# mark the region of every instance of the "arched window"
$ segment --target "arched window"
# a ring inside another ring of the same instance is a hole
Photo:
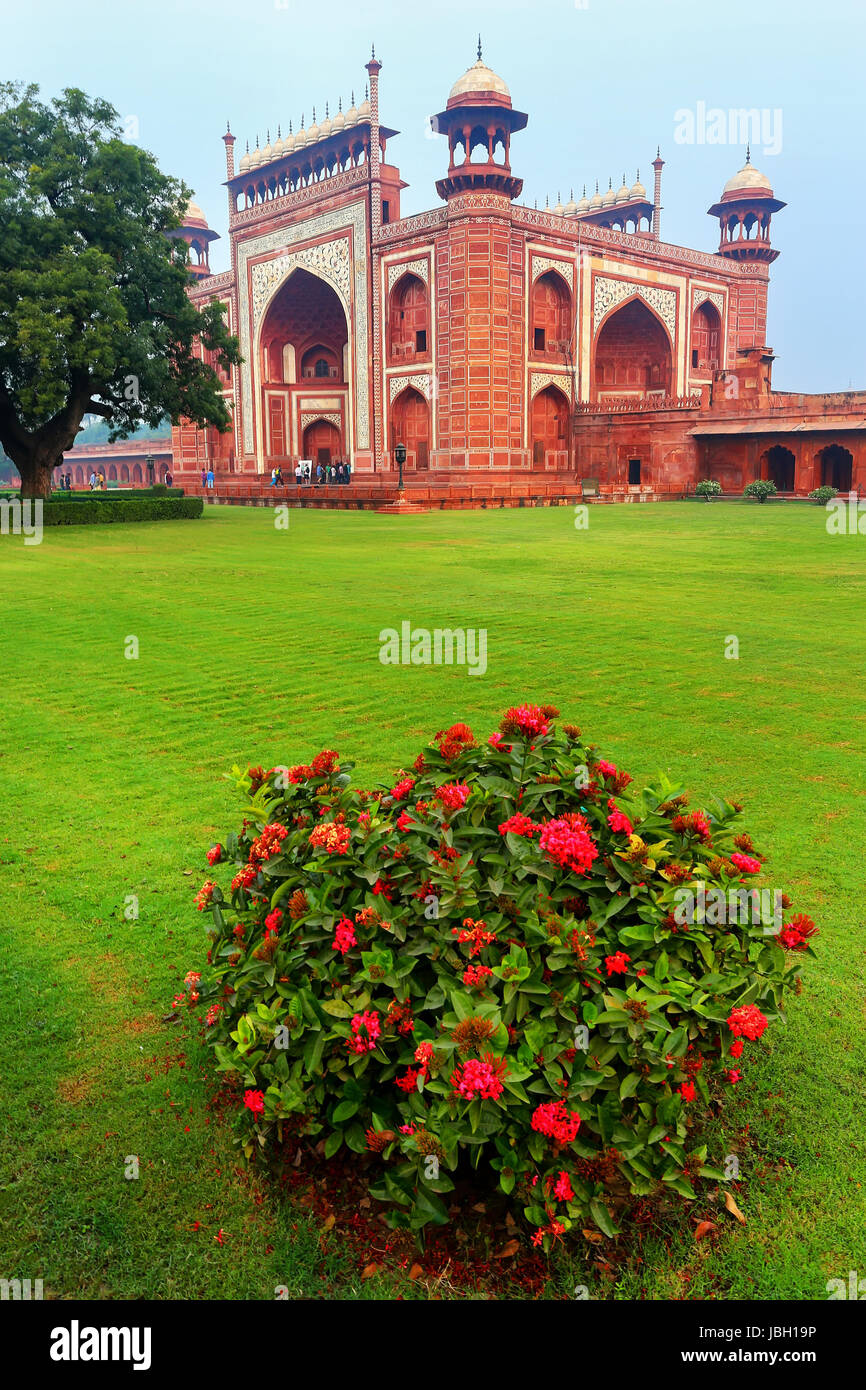
[[[388,324],[388,354],[390,362],[409,362],[428,359],[430,354],[430,324],[429,297],[426,284],[415,274],[406,274],[397,282],[390,296]]]
[[[566,362],[570,355],[572,331],[571,318],[571,293],[564,279],[554,271],[548,271],[536,279],[532,287],[530,334],[530,353],[533,358],[553,359],[561,363]]]
[[[314,376],[319,378],[323,377],[327,377],[332,373],[327,359],[323,357],[318,357],[315,363],[314,372]]]
[[[696,308],[692,316],[691,337],[691,370],[700,374],[709,374],[721,368],[721,320],[718,312],[712,303],[705,301]]]

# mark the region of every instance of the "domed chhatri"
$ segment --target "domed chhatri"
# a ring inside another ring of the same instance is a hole
[[[770,245],[770,227],[772,214],[785,207],[785,203],[775,198],[769,179],[751,163],[750,151],[747,146],[745,165],[726,181],[720,200],[708,209],[709,214],[719,218],[721,238],[718,253],[731,260],[771,263],[779,254]]]
[[[447,177],[437,181],[436,187],[440,197],[447,200],[458,193],[482,189],[501,194],[512,200],[520,194],[524,182],[510,173],[510,142],[512,134],[526,126],[528,118],[525,113],[514,110],[508,85],[483,60],[479,35],[477,60],[452,87],[444,110],[432,118],[434,131],[447,136],[449,143],[449,167]],[[471,157],[479,148],[487,151],[487,158],[477,161]]]

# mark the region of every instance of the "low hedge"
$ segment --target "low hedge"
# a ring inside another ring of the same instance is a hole
[[[56,490],[52,492],[51,500],[68,502],[96,500],[102,502],[122,500],[128,501],[157,498],[178,498],[184,496],[184,489],[179,487],[168,488],[164,485],[156,485],[152,488],[109,488],[105,491],[99,490],[79,489],[71,491]]]
[[[43,504],[43,526],[100,524],[116,522],[137,522],[199,518],[203,515],[204,499],[180,497],[152,498],[123,501],[109,498],[98,502],[94,499],[65,501],[60,504],[52,500]]]

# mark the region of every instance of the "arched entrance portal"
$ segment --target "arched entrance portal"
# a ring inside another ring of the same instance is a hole
[[[839,444],[831,444],[819,451],[818,458],[820,466],[820,485],[833,487],[842,492],[851,491],[853,459],[851,452]]]
[[[795,456],[791,450],[781,445],[776,445],[766,451],[761,460],[762,465],[761,476],[773,481],[780,492],[793,492],[795,488]]]
[[[551,384],[535,396],[532,405],[531,429],[533,445],[533,465],[544,467],[547,450],[564,450],[568,448],[567,432],[569,413],[569,403],[564,393]]]
[[[640,299],[633,299],[612,313],[601,326],[596,343],[594,366],[595,397],[620,394],[641,396],[650,392],[669,395],[671,388],[671,348],[668,336],[660,321]]]
[[[396,397],[391,416],[391,450],[400,442],[407,447],[407,461],[414,457],[415,467],[420,470],[426,470],[429,466],[430,432],[430,413],[428,403],[424,396],[414,388],[408,386]]]
[[[301,446],[303,457],[327,463],[347,454],[346,444],[338,427],[323,419],[302,430],[302,441],[294,434],[295,422],[312,413],[330,414],[341,401],[344,420],[349,407],[347,396],[349,331],[343,305],[335,289],[319,276],[299,267],[284,281],[268,306],[262,323],[257,360],[259,385],[258,426],[261,431],[261,451],[266,471],[277,461],[284,463]]]
[[[338,428],[330,421],[320,419],[306,426],[303,436],[304,458],[313,460],[314,467],[320,462],[325,466],[342,457],[342,435]]]

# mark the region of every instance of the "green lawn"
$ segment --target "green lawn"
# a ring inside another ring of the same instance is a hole
[[[365,514],[293,511],[289,530],[276,530],[269,509],[208,508],[203,521],[47,530],[41,547],[0,537],[2,691],[0,901],[3,936],[0,1276],[44,1278],[46,1297],[268,1298],[284,1283],[292,1296],[393,1297],[397,1275],[363,1280],[350,1248],[308,1213],[238,1166],[227,1121],[207,1105],[214,1089],[194,1035],[161,1022],[187,969],[200,967],[206,941],[191,899],[206,873],[205,848],[239,821],[235,790],[221,775],[232,764],[301,762],[326,746],[356,760],[361,782],[408,764],[432,733],[461,718],[485,737],[511,702],[552,701],[636,779],[665,768],[699,800],[715,790],[746,802],[748,828],[770,855],[767,882],[788,890],[822,929],[801,997],[791,999],[787,1027],[770,1030],[711,1138],[717,1152],[739,1154],[744,1227],[706,1199],[643,1239],[609,1282],[598,1276],[589,1246],[551,1265],[551,1295],[585,1281],[599,1297],[825,1298],[826,1279],[866,1270],[864,1076],[864,739],[866,735],[866,539],[827,536],[819,507],[672,504],[591,509],[589,531],[576,530],[571,508],[452,513],[397,519]],[[407,620],[421,627],[486,628],[489,669],[480,677],[455,668],[382,666],[378,632]],[[694,1216],[718,1218],[718,1237],[695,1244]],[[138,1181],[123,1176],[128,1155],[140,1159]],[[739,660],[724,659],[727,637],[739,638]],[[124,659],[126,637],[140,641],[139,659]],[[138,920],[124,919],[131,894],[141,905]]]

